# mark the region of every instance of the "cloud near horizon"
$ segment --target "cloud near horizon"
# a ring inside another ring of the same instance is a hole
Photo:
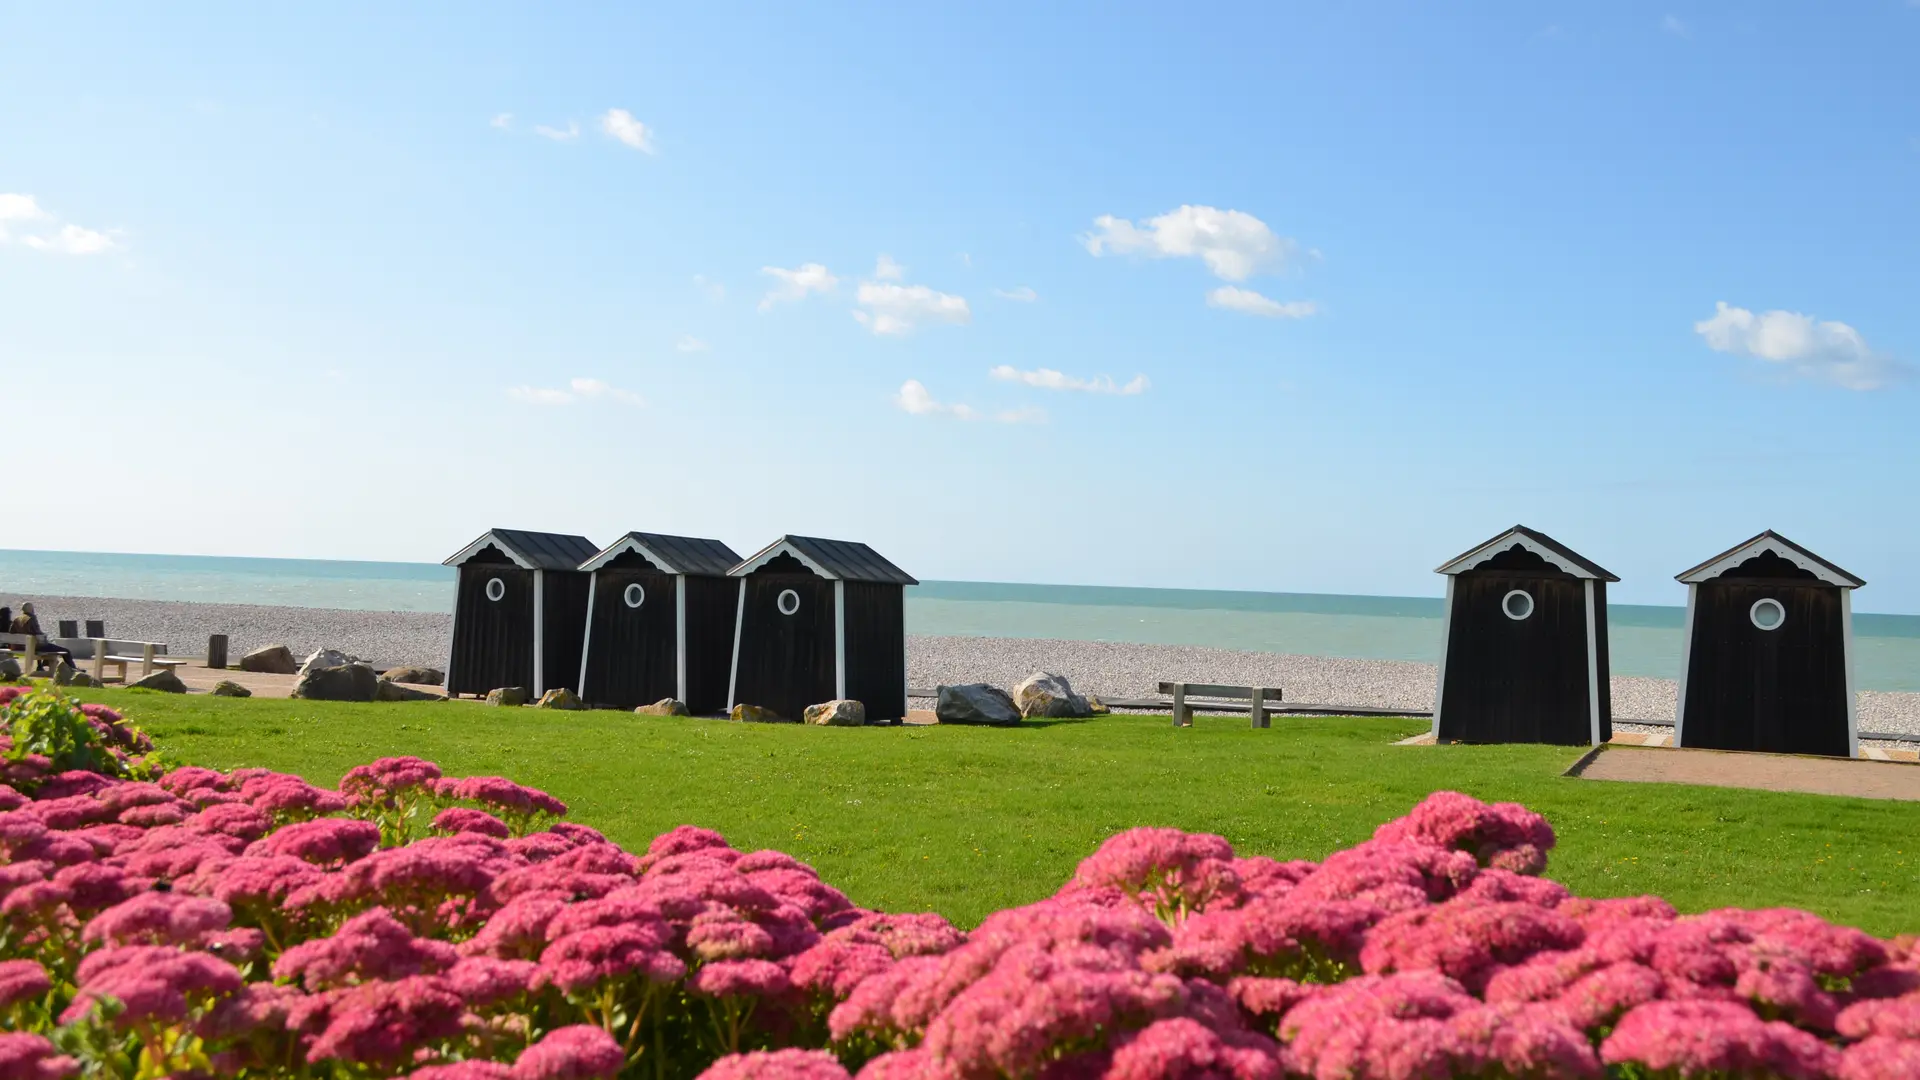
[[[1056,370],[1042,367],[1031,371],[1022,371],[1010,365],[1000,365],[990,369],[989,375],[998,380],[1015,382],[1044,389],[1127,396],[1137,395],[1146,391],[1151,385],[1145,374],[1138,374],[1126,384],[1118,384],[1110,376],[1101,375],[1090,378],[1073,377]]]
[[[913,378],[903,383],[894,400],[897,407],[913,415],[948,415],[963,421],[991,420],[1000,423],[1031,423],[1044,422],[1046,415],[1044,410],[1030,406],[996,412],[990,415],[963,403],[943,403],[934,398],[925,385]]]
[[[28,248],[50,253],[83,256],[103,253],[118,247],[119,230],[100,231],[71,223],[60,224],[56,216],[39,205],[34,195],[18,193],[0,193],[0,244],[17,242]]]
[[[1261,317],[1295,319],[1308,318],[1318,313],[1318,305],[1312,301],[1276,301],[1256,291],[1232,286],[1221,286],[1209,292],[1206,299],[1207,306]]]
[[[600,119],[601,130],[610,137],[636,150],[649,154],[656,153],[652,130],[627,110],[619,108],[611,108]]]
[[[565,129],[552,127],[547,125],[536,125],[534,129],[535,133],[550,140],[563,142],[577,139],[580,133],[579,125],[574,121],[569,120]]]
[[[767,312],[778,303],[798,301],[813,293],[825,293],[833,291],[839,280],[822,263],[807,263],[793,270],[765,265],[761,273],[776,278],[779,283],[764,296],[758,305],[758,311]]]
[[[1908,366],[1888,355],[1872,350],[1855,327],[1836,321],[1817,321],[1813,316],[1779,309],[1758,313],[1720,301],[1713,316],[1694,324],[1694,330],[1713,351],[1764,361],[1794,376],[1825,382],[1855,391],[1878,390],[1910,373]]]
[[[1082,237],[1086,249],[1096,257],[1108,254],[1140,254],[1150,258],[1198,257],[1217,278],[1240,282],[1259,270],[1281,264],[1297,247],[1296,241],[1278,236],[1259,218],[1238,210],[1224,210],[1209,206],[1183,205],[1177,209],[1137,223],[1108,214],[1095,218],[1095,231]]]
[[[876,335],[906,335],[922,321],[965,324],[971,321],[970,305],[963,297],[936,291],[924,285],[905,286],[896,283],[862,282],[858,290],[855,302],[866,310],[856,310],[852,315]]]
[[[525,403],[544,406],[560,406],[593,399],[607,400],[635,406],[644,406],[645,400],[640,394],[616,387],[600,379],[579,377],[571,379],[567,389],[521,386],[508,389],[509,396]]]
[[[1011,289],[1004,289],[996,288],[992,290],[994,296],[1007,300],[1023,303],[1030,303],[1038,300],[1038,293],[1029,286],[1017,286]]]

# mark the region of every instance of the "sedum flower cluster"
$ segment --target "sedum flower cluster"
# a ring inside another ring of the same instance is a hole
[[[1882,1078],[1920,1076],[1920,953],[1793,910],[1728,910],[1682,917],[1657,897],[1587,900],[1540,876],[1555,835],[1539,814],[1444,791],[1320,864],[1238,856],[1221,837],[1139,828],[1110,837],[1052,898],[996,913],[965,935],[936,915],[866,911],[780,851],[738,852],[714,832],[683,825],[634,855],[576,823],[554,797],[498,777],[450,777],[420,758],[387,758],[353,770],[332,790],[270,770],[179,767],[151,779],[82,769],[15,770],[0,788],[0,1078],[258,1076],[440,1080],[851,1080],[1414,1080],[1426,1078],[1691,1077]]]

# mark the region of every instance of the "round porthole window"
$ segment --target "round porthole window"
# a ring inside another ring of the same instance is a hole
[[[1755,627],[1764,631],[1778,630],[1784,623],[1786,614],[1783,605],[1777,600],[1770,598],[1764,598],[1755,602],[1750,609],[1750,620]]]
[[[484,587],[485,596],[489,601],[498,602],[504,597],[506,589],[503,580],[497,577],[489,580]]]
[[[645,598],[645,589],[640,583],[631,583],[623,590],[623,601],[627,607],[637,609],[643,605]]]
[[[1534,613],[1535,603],[1532,595],[1524,590],[1515,589],[1506,593],[1501,602],[1502,611],[1510,620],[1521,621],[1527,619]]]
[[[791,589],[786,589],[779,594],[776,602],[778,610],[785,615],[793,615],[800,609],[800,598],[796,591]]]

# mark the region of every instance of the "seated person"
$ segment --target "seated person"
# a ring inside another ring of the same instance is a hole
[[[34,604],[28,602],[21,605],[21,613],[13,618],[9,627],[9,633],[36,639],[36,653],[40,656],[51,656],[61,664],[72,666],[72,659],[69,649],[52,643],[44,632],[37,618]]]

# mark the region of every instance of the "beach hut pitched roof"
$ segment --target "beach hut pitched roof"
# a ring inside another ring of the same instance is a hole
[[[461,565],[489,545],[498,548],[523,569],[570,571],[578,569],[581,562],[595,554],[596,546],[587,538],[575,535],[494,528],[483,534],[443,563],[450,566]]]
[[[752,572],[781,554],[788,554],[805,564],[815,573],[826,579],[886,584],[917,585],[918,581],[863,543],[790,535],[786,535],[732,568],[728,575],[738,577]]]
[[[1545,534],[1521,525],[1516,525],[1440,566],[1435,572],[1452,575],[1471,569],[1516,545],[1532,552],[1577,578],[1617,582],[1618,577]]]
[[[580,565],[582,571],[597,571],[625,552],[636,552],[668,574],[723,577],[740,561],[739,555],[718,540],[639,532],[629,532],[613,544],[602,550]]]
[[[1818,579],[1843,588],[1857,588],[1866,585],[1865,581],[1771,530],[1766,531],[1677,575],[1676,579],[1683,583],[1693,584],[1710,580],[1761,554],[1772,553],[1810,572]]]

